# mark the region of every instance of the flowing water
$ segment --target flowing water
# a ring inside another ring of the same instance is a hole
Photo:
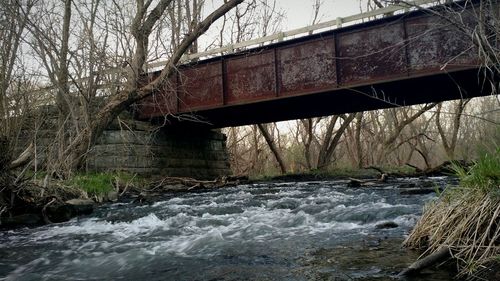
[[[165,195],[152,204],[118,203],[100,207],[91,216],[77,218],[65,223],[34,228],[0,232],[0,280],[390,280],[419,255],[400,248],[402,240],[416,222],[425,202],[434,198],[435,194],[419,195],[403,195],[391,184],[369,188],[347,188],[344,181],[329,182],[273,183],[245,185],[208,192]],[[417,280],[451,280],[448,273],[444,270],[431,272]],[[397,227],[382,230],[378,225],[388,221],[396,223]],[[433,178],[434,185],[441,186],[446,184],[445,178]],[[401,179],[399,181],[417,181],[417,179]]]

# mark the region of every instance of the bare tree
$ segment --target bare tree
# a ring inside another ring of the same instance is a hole
[[[0,121],[3,129],[7,128],[8,107],[7,94],[12,81],[12,77],[18,56],[19,48],[28,18],[35,1],[29,1],[18,3],[18,1],[8,0],[0,6]]]
[[[319,153],[317,164],[317,169],[325,169],[330,164],[332,159],[334,155],[335,150],[338,145],[343,134],[355,116],[352,112],[351,114],[345,115],[335,116],[331,118],[324,135]],[[341,122],[340,127],[334,132],[335,126],[338,120]]]
[[[258,126],[259,130],[264,137],[276,160],[279,166],[281,173],[284,174],[287,172],[286,166],[281,153],[276,144],[273,137],[270,133],[266,124],[258,124]]]
[[[363,124],[363,112],[357,112],[355,118],[355,122],[351,122],[351,125],[347,129],[347,137],[349,138],[349,142],[347,143],[346,148],[350,154],[352,161],[357,168],[361,169],[364,165],[363,161],[364,157],[363,152],[363,143],[361,138],[362,134]]]
[[[21,155],[21,156],[11,162],[21,127],[27,117],[29,109],[32,107],[29,93],[31,89],[29,80],[25,78],[26,74],[25,70],[20,59],[20,47],[22,42],[25,38],[25,31],[28,19],[33,7],[37,2],[33,0],[20,2],[8,0],[0,6],[0,144],[0,154],[2,154],[0,161],[0,174],[5,173],[9,170],[23,164],[27,161],[33,150],[33,145],[23,144],[28,146]],[[7,180],[8,177],[0,176],[0,181]],[[8,186],[6,181],[4,186]]]
[[[64,152],[58,170],[65,172],[70,171],[78,167],[87,151],[110,123],[123,111],[132,104],[157,92],[162,90],[165,86],[168,79],[176,72],[176,67],[182,56],[189,48],[193,42],[211,26],[214,21],[221,17],[230,10],[242,2],[244,0],[232,0],[222,5],[194,27],[192,33],[185,36],[173,53],[166,65],[162,70],[159,76],[145,85],[140,84],[141,78],[144,73],[143,67],[146,61],[147,52],[149,44],[149,37],[155,24],[162,16],[171,3],[171,0],[163,0],[157,3],[157,5],[149,11],[152,1],[137,0],[137,10],[131,26],[131,32],[136,42],[136,47],[128,75],[126,88],[117,94],[110,97],[104,106],[97,112],[93,121],[82,129],[76,136]]]
[[[455,153],[459,131],[462,115],[464,111],[467,104],[469,103],[470,99],[461,99],[456,102],[454,108],[453,117],[451,123],[448,127],[451,127],[451,131],[449,134],[450,138],[448,140],[447,134],[443,127],[441,113],[442,109],[442,105],[441,103],[437,105],[435,122],[445,151],[447,156],[451,160],[455,160]]]

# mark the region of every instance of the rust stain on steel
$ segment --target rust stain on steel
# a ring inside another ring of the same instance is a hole
[[[376,80],[382,80],[400,76],[405,76],[407,72],[405,48],[404,45],[404,29],[401,22],[380,25],[365,29],[352,31],[338,34],[337,51],[339,58],[338,63],[340,83],[343,86],[349,86]]]
[[[183,68],[180,72],[179,97],[179,107],[181,112],[185,112],[191,110],[217,106],[223,104],[222,95],[222,72],[221,61],[218,62]]]
[[[261,100],[275,96],[275,83],[276,85],[274,54],[274,50],[267,50],[259,53],[249,54],[239,57],[230,58],[226,61],[227,71],[226,82],[227,80],[227,103],[230,104],[239,103],[247,101]]]
[[[470,66],[474,66],[478,64],[477,57],[477,52],[470,39],[454,27],[450,26],[449,22],[439,18],[425,16],[427,17],[421,17],[409,19],[406,24],[409,43],[408,43],[410,67],[412,72],[417,73],[435,72],[442,70],[451,70]],[[470,21],[471,17],[464,14],[462,18],[465,21]]]
[[[472,70],[478,68],[477,50],[471,47],[470,39],[435,16],[426,15],[422,13],[415,13],[403,18],[394,18],[316,35],[265,47],[224,57],[220,61],[216,58],[194,65],[181,67],[182,77],[173,79],[166,88],[138,104],[140,114],[139,118],[144,119],[178,113],[179,107],[181,112],[218,110],[219,107],[232,108],[238,104],[251,104],[255,102],[277,102],[276,98],[284,98],[295,95],[314,95],[318,93],[332,91],[339,88],[381,84],[398,80],[410,81],[415,78],[438,75],[451,70]],[[470,10],[461,16],[465,22],[472,25],[476,24]]]
[[[149,118],[153,116],[163,116],[177,113],[177,96],[176,92],[177,86],[177,75],[175,75],[165,84],[164,88],[159,90],[149,97],[144,99],[137,103],[139,110],[139,118],[144,119]],[[158,75],[154,74],[147,77],[151,80],[153,79]]]
[[[313,91],[319,91],[337,86],[336,79],[335,54],[335,43],[332,35],[327,38],[322,38],[311,41],[301,42],[293,45],[282,47],[278,49],[278,73],[279,89],[280,95],[290,95]]]

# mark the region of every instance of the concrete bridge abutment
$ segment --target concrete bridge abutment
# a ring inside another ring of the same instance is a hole
[[[155,175],[185,177],[191,177],[199,179],[210,179],[231,174],[230,166],[226,146],[226,136],[219,131],[202,128],[183,128],[173,129],[161,128],[155,129],[146,122],[132,121],[135,125],[125,130],[121,127],[113,125],[104,132],[87,156],[86,169],[94,171],[118,170],[145,175]]]

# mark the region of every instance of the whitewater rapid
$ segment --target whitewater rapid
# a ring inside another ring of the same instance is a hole
[[[381,241],[404,238],[419,217],[424,203],[434,198],[435,194],[404,196],[391,184],[378,186],[373,189],[350,189],[341,181],[327,182],[285,183],[244,185],[209,192],[166,195],[151,205],[140,205],[133,203],[120,203],[103,206],[90,216],[77,218],[65,223],[30,229],[23,229],[0,233],[0,280],[243,280],[253,279],[282,280],[310,280],[311,272],[325,266],[311,266],[304,262],[304,257],[323,249],[335,251],[343,247],[380,245]],[[378,269],[357,274],[364,278],[371,275],[384,276],[384,269],[381,264]],[[398,227],[388,229],[380,228],[380,224],[393,221]],[[444,179],[438,177],[435,181],[437,186],[446,184]]]

